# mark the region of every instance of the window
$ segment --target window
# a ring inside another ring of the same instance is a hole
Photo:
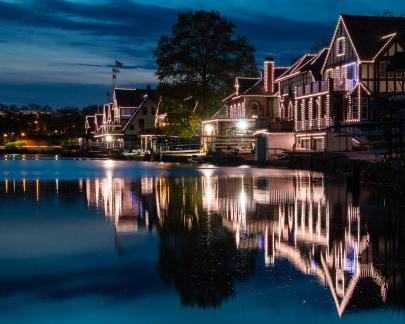
[[[345,37],[341,37],[336,40],[336,56],[340,57],[345,55]]]
[[[381,61],[380,64],[380,78],[386,78],[386,63],[385,61]]]
[[[319,99],[314,99],[312,102],[312,118],[314,119],[318,118],[318,113],[320,109],[319,108]]]
[[[147,115],[147,107],[143,107],[142,110],[143,115]]]
[[[259,116],[260,110],[259,104],[255,102],[251,103],[250,107],[250,111],[252,118],[257,118]]]
[[[361,100],[361,119],[365,120],[368,119],[368,98],[366,97],[362,97]]]
[[[352,119],[358,119],[359,117],[359,98],[356,96],[352,98],[352,115]]]
[[[347,67],[347,78],[353,80],[357,79],[356,78],[355,73],[356,75],[356,64],[349,64]],[[362,72],[365,76],[366,79],[367,77],[367,70],[363,64],[362,68]]]
[[[326,97],[322,97],[321,100],[321,118],[325,118],[326,116],[326,111],[327,101]]]
[[[140,129],[144,129],[144,119],[139,119],[139,127]]]

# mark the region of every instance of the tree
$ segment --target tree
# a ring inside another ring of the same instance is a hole
[[[235,292],[235,282],[247,280],[255,270],[257,250],[237,250],[235,235],[224,228],[221,215],[217,214],[207,214],[203,207],[202,192],[202,179],[192,177],[182,179],[170,177],[168,181],[168,200],[167,208],[163,213],[162,221],[159,226],[160,250],[158,266],[162,279],[173,284],[180,296],[182,304],[201,307],[217,307],[225,300],[233,296]]]
[[[158,68],[156,73],[160,82],[162,96],[170,99],[179,100],[192,97],[190,113],[202,118],[209,116],[221,107],[221,99],[231,91],[234,79],[237,75],[246,76],[256,76],[255,49],[243,35],[235,35],[235,25],[216,11],[197,11],[180,13],[177,21],[173,27],[171,36],[162,35],[154,54]]]

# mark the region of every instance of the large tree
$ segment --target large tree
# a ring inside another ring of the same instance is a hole
[[[157,75],[159,79],[162,95],[170,99],[179,100],[191,97],[194,104],[190,104],[191,111],[200,117],[208,116],[221,106],[221,99],[232,90],[234,76],[256,76],[255,49],[244,36],[235,34],[235,27],[233,23],[215,11],[197,11],[180,13],[177,21],[173,27],[171,36],[165,35],[161,36],[154,54],[158,66]]]

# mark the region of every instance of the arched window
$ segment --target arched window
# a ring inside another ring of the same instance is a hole
[[[250,105],[250,114],[252,118],[257,118],[260,114],[260,105],[256,102],[252,102]]]

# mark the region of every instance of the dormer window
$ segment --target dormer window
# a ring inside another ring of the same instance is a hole
[[[341,37],[336,40],[336,56],[340,57],[345,55],[345,37]]]

